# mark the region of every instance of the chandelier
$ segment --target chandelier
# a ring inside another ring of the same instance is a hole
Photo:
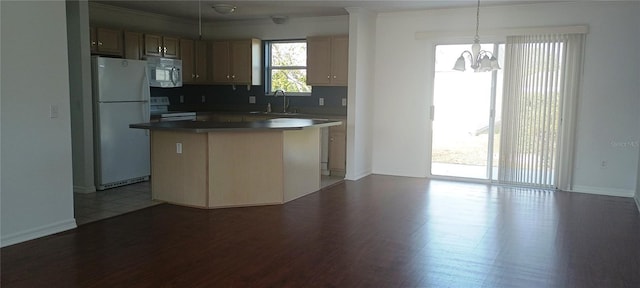
[[[490,52],[483,50],[481,50],[481,46],[479,42],[478,29],[479,31],[479,18],[480,0],[477,1],[476,22],[476,31],[473,44],[471,48],[471,53],[467,50],[464,51],[457,60],[455,64],[453,69],[459,71],[466,71],[466,65],[465,56],[468,56],[471,63],[470,67],[476,72],[485,72],[498,70],[500,69],[498,61],[494,55]]]

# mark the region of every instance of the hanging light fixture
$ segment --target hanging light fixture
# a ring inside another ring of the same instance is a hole
[[[236,11],[236,6],[232,5],[233,4],[219,3],[215,3],[217,4],[213,4],[212,8],[218,13],[224,15],[231,14]]]
[[[480,0],[477,1],[476,26],[476,31],[474,39],[474,43],[471,48],[471,53],[467,50],[464,51],[457,60],[454,66],[454,70],[462,71],[466,71],[466,65],[465,56],[468,56],[471,62],[470,67],[476,72],[483,72],[499,70],[500,69],[498,61],[494,55],[490,52],[483,50],[481,50],[481,46],[479,42],[479,37],[478,33],[479,29],[479,18]]]
[[[202,40],[202,13],[201,4],[201,0],[198,0],[198,40]]]

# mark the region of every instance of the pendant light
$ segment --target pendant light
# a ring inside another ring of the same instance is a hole
[[[471,48],[471,52],[467,50],[464,51],[457,60],[455,64],[453,69],[459,71],[466,71],[466,65],[465,56],[468,56],[471,63],[470,67],[476,72],[485,72],[498,70],[500,69],[498,61],[494,55],[490,52],[481,49],[478,32],[479,30],[479,18],[480,0],[477,1],[476,20],[476,31],[473,44]]]
[[[202,15],[201,4],[201,0],[198,0],[198,17],[199,15],[198,22],[198,40],[202,40]]]
[[[231,4],[221,3],[215,3],[217,4],[213,4],[212,7],[217,13],[225,15],[234,13],[237,7]]]

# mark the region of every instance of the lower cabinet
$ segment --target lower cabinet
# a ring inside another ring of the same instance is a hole
[[[207,207],[207,195],[201,191],[207,191],[207,175],[202,171],[207,171],[208,159],[207,133],[172,132],[154,131],[151,135],[151,156],[152,162],[151,175],[153,199],[195,207]],[[177,142],[181,145],[180,153],[176,153]]]
[[[329,144],[328,167],[331,175],[344,177],[346,172],[346,119],[342,119],[342,125],[329,127]]]
[[[329,127],[328,163],[327,164],[330,175],[335,176],[344,177],[346,172],[346,119],[335,119],[343,122],[341,125]],[[216,113],[212,114],[201,114],[197,115],[197,120],[200,121],[228,122],[249,122],[266,120],[278,117],[271,115],[256,115],[225,113]]]

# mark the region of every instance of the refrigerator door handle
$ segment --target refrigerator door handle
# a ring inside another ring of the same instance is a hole
[[[143,120],[148,121],[150,121],[150,97],[149,92],[150,94],[149,87],[148,74],[146,70],[145,71],[142,81],[141,90],[142,100],[145,104],[142,109],[142,114],[144,118]]]

